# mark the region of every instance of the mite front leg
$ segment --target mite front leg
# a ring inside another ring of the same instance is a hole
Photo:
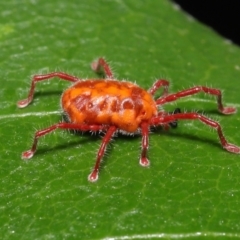
[[[60,79],[72,82],[76,82],[81,80],[80,79],[76,77],[72,76],[62,72],[55,72],[51,73],[42,75],[37,75],[33,76],[29,93],[27,98],[19,101],[18,100],[17,105],[19,108],[23,108],[27,106],[32,102],[35,89],[35,86],[37,82],[50,79],[56,77],[60,78]]]
[[[114,77],[111,69],[109,65],[105,60],[104,58],[101,58],[97,59],[98,60],[92,62],[91,66],[92,70],[96,72],[96,73],[100,73],[103,68],[104,73],[106,77],[106,78],[111,79],[115,78]]]
[[[239,147],[228,142],[224,136],[223,133],[222,129],[219,123],[208,118],[202,115],[195,113],[178,113],[176,114],[163,116],[157,117],[152,118],[151,123],[151,125],[158,125],[165,124],[178,120],[198,120],[207,125],[217,130],[218,136],[221,144],[223,148],[232,153],[239,154],[240,152],[240,147]]]
[[[104,155],[106,148],[112,137],[117,129],[115,126],[110,126],[105,135],[103,139],[100,147],[98,151],[97,156],[96,162],[93,170],[89,176],[88,175],[88,179],[90,182],[94,182],[98,180],[98,175],[100,164],[101,161]]]
[[[190,96],[196,94],[200,92],[203,92],[208,94],[217,96],[217,99],[218,109],[221,113],[226,114],[232,114],[236,112],[236,108],[234,107],[224,107],[222,103],[222,94],[220,90],[218,89],[205,87],[203,86],[195,86],[195,87],[185,90],[172,94],[165,96],[161,97],[155,101],[157,105],[162,105],[166,103],[171,102],[183,97]]]

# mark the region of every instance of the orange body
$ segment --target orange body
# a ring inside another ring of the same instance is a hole
[[[64,92],[61,99],[62,107],[70,122],[81,124],[98,124],[115,125],[120,129],[129,132],[135,132],[142,121],[149,121],[152,117],[157,115],[157,107],[151,94],[134,84],[129,82],[120,82],[116,80],[92,79],[93,80],[79,81]]]

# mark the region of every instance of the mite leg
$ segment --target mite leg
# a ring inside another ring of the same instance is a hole
[[[111,69],[109,65],[105,60],[104,58],[101,58],[97,59],[98,60],[92,62],[91,67],[94,72],[99,73],[100,73],[103,68],[104,73],[106,77],[106,78],[111,79],[115,78],[114,77]]]
[[[149,145],[149,124],[145,122],[144,121],[141,125],[142,137],[142,149],[140,159],[140,165],[145,166],[143,167],[148,166],[149,166],[150,163],[147,157],[147,152]]]
[[[32,102],[35,89],[35,86],[37,82],[47,80],[56,77],[60,78],[60,79],[72,82],[76,82],[81,80],[76,77],[72,76],[62,72],[55,72],[51,73],[42,75],[37,75],[33,76],[29,93],[27,98],[19,101],[18,100],[17,105],[19,108],[23,108],[27,106]]]
[[[32,158],[36,151],[37,147],[38,139],[43,136],[52,132],[57,129],[67,129],[71,130],[88,131],[95,131],[106,130],[106,127],[101,125],[89,125],[85,124],[81,125],[77,124],[69,123],[62,122],[51,126],[45,129],[37,131],[34,136],[33,144],[32,145],[31,149],[22,153],[22,158],[24,159],[28,159]]]
[[[178,120],[198,120],[207,125],[217,130],[218,136],[221,144],[223,148],[230,152],[238,154],[240,153],[240,147],[237,146],[227,142],[226,138],[224,137],[222,129],[219,123],[208,118],[202,115],[195,113],[176,113],[178,114],[169,115],[165,116],[157,117],[152,118],[151,123],[151,125],[158,125],[165,124]]]
[[[190,96],[196,94],[200,92],[203,92],[208,94],[217,96],[217,99],[218,109],[221,113],[226,114],[232,114],[236,112],[236,108],[234,107],[223,107],[222,100],[222,94],[220,90],[218,89],[205,87],[203,86],[198,86],[185,90],[172,94],[170,94],[166,96],[161,97],[156,100],[156,104],[158,105],[162,105],[166,103],[171,102],[183,97]]]
[[[168,93],[169,86],[169,82],[163,79],[160,79],[156,81],[153,85],[148,91],[151,95],[154,95],[157,90],[162,87],[164,88],[163,91],[163,92],[162,96],[166,96]]]
[[[88,175],[88,179],[90,182],[94,182],[98,180],[98,175],[100,164],[101,161],[103,157],[107,146],[113,135],[117,129],[115,126],[110,126],[105,135],[103,139],[100,147],[98,151],[97,156],[96,162],[93,170],[89,176]]]

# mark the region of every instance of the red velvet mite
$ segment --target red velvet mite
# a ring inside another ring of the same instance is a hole
[[[35,85],[37,82],[57,77],[63,80],[69,81],[74,83],[71,87],[64,91],[61,98],[61,102],[62,108],[67,120],[53,125],[45,129],[37,131],[35,134],[33,144],[31,149],[22,153],[22,159],[29,159],[35,154],[39,138],[57,129],[65,129],[96,132],[101,131],[106,132],[97,154],[95,166],[87,179],[92,182],[97,181],[98,177],[100,163],[104,155],[105,150],[112,137],[118,132],[130,134],[140,133],[142,136],[142,146],[140,158],[140,164],[143,166],[148,166],[149,162],[147,155],[149,132],[150,127],[160,125],[166,128],[171,124],[179,120],[198,120],[207,125],[217,130],[218,136],[221,144],[223,148],[230,152],[240,154],[240,147],[232,144],[228,143],[223,134],[222,129],[219,123],[195,112],[183,113],[179,112],[169,113],[163,110],[159,111],[160,107],[166,103],[172,102],[180,98],[203,92],[217,97],[218,110],[223,114],[232,114],[236,112],[235,107],[223,107],[222,100],[222,94],[220,90],[203,86],[197,86],[172,94],[168,93],[169,82],[162,79],[157,80],[150,89],[146,91],[137,85],[126,81],[119,81],[115,79],[109,66],[103,58],[100,58],[91,64],[92,69],[98,73],[103,71],[107,79],[92,79],[82,80],[78,78],[62,72],[55,72],[43,75],[35,75],[32,80],[31,87],[27,99],[22,100],[17,103],[19,108],[26,107],[33,99]],[[163,88],[163,94],[158,98],[154,100],[154,94],[159,88]]]

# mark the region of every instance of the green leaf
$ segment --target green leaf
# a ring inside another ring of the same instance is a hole
[[[101,0],[64,1],[50,0],[36,0],[19,2],[12,0],[0,2],[0,46],[1,50],[0,59],[1,88],[0,137],[1,160],[0,171],[1,186],[0,197],[0,239],[95,239],[115,237],[115,239],[167,238],[220,237],[224,238],[240,237],[240,157],[223,150],[218,141],[216,132],[196,121],[180,121],[178,128],[165,131],[159,129],[151,134],[149,154],[151,165],[148,169],[141,167],[138,162],[141,138],[137,136],[133,137],[120,136],[112,142],[102,164],[99,181],[93,184],[86,180],[94,164],[96,153],[101,141],[101,136],[81,135],[58,131],[39,140],[38,151],[30,161],[21,161],[21,152],[30,148],[35,130],[44,128],[61,120],[59,101],[62,90],[68,87],[68,83],[55,79],[38,84],[33,103],[22,110],[16,107],[16,102],[28,94],[31,74],[45,73],[57,70],[66,72],[84,79],[97,77],[90,69],[90,61],[103,55],[112,65],[118,79],[126,79],[137,82],[142,87],[148,89],[158,77],[171,80],[171,91],[175,92],[196,85],[206,85],[224,90],[224,104],[239,107],[240,49],[182,12],[169,1]],[[240,115],[223,116],[217,112],[216,99],[201,93],[166,106],[166,110],[172,111],[178,106],[183,110],[204,112],[207,116],[220,121],[228,140],[232,143],[240,145],[239,125]]]

